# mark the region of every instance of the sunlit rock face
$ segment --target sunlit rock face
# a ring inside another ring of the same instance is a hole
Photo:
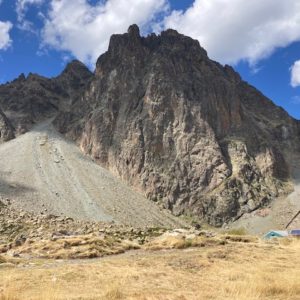
[[[82,98],[75,103],[69,115],[60,115],[56,121],[57,127],[64,133],[78,142],[82,150],[104,166],[146,195],[151,200],[160,202],[177,215],[186,214],[218,226],[237,218],[245,213],[267,204],[274,198],[286,191],[289,172],[285,157],[285,151],[299,151],[299,123],[255,89],[242,80],[238,74],[229,66],[223,66],[209,59],[206,52],[197,41],[171,30],[164,31],[158,36],[154,34],[141,38],[137,25],[132,25],[126,34],[112,36],[108,51],[98,59],[94,78]]]
[[[282,109],[276,106],[256,89],[244,82],[232,68],[210,60],[205,50],[196,41],[173,30],[167,30],[158,35],[153,34],[141,38],[138,26],[132,25],[126,34],[111,36],[108,51],[99,57],[94,74],[90,73],[80,62],[73,63],[56,79],[44,79],[32,74],[33,78],[20,78],[15,82],[0,88],[0,104],[5,111],[25,112],[27,122],[31,123],[47,116],[57,114],[54,124],[59,131],[67,137],[77,142],[84,152],[153,201],[157,201],[177,215],[186,215],[219,226],[268,203],[273,199],[287,191],[289,178],[288,155],[300,151],[300,125]],[[3,93],[14,99],[25,93],[25,101],[4,100]],[[21,122],[15,117],[12,122],[16,129]]]

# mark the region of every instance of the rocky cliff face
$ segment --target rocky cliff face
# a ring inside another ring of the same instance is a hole
[[[273,199],[288,190],[289,170],[285,154],[300,151],[300,125],[282,109],[276,106],[256,89],[250,86],[229,66],[223,66],[209,59],[206,52],[197,41],[171,30],[164,31],[158,36],[154,34],[141,38],[137,25],[132,25],[126,34],[112,36],[108,51],[99,57],[93,77],[89,72],[75,69],[71,81],[68,68],[58,79],[45,81],[39,77],[31,90],[33,78],[20,78],[14,83],[15,91],[9,85],[0,88],[0,104],[7,110],[23,111],[12,102],[3,100],[3,90],[8,89],[13,97],[22,91],[31,98],[23,102],[34,107],[29,115],[34,117],[32,122],[42,113],[42,118],[54,111],[58,113],[54,123],[59,131],[77,142],[85,153],[89,154],[100,164],[146,195],[149,199],[161,203],[176,215],[185,214],[218,226],[268,203]],[[45,87],[42,97],[38,94],[41,86]]]
[[[94,77],[83,98],[74,103],[72,110],[69,114],[60,114],[56,121],[58,129],[78,142],[82,150],[95,158],[98,162],[147,195],[150,200],[161,202],[175,214],[188,214],[205,220],[214,225],[220,225],[269,202],[286,190],[286,183],[289,177],[289,170],[285,160],[284,151],[299,151],[299,123],[265,97],[257,90],[241,80],[240,76],[229,66],[224,67],[208,58],[206,51],[200,47],[199,42],[169,29],[158,36],[153,34],[145,38],[140,36],[138,26],[130,26],[127,34],[112,36],[108,51],[99,58]]]
[[[34,74],[29,74],[27,78],[22,74],[15,80],[4,85],[0,85],[0,106],[11,123],[15,130],[16,135],[24,133],[30,129],[32,125],[41,120],[52,117],[59,111],[63,111],[69,109],[72,99],[76,99],[85,89],[93,74],[81,63],[77,61],[72,61],[66,68],[60,76],[50,79]]]
[[[14,129],[7,118],[4,113],[0,110],[0,143],[8,141],[14,138],[15,137],[14,133]]]

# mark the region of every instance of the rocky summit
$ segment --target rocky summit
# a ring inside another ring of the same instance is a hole
[[[99,164],[153,201],[158,202],[177,215],[186,215],[197,220],[202,220],[214,226],[220,226],[268,204],[276,198],[291,191],[290,165],[293,155],[300,152],[300,123],[246,82],[229,66],[224,66],[210,59],[198,42],[173,30],[167,30],[158,35],[152,34],[146,37],[141,37],[138,26],[132,25],[125,34],[112,35],[108,51],[100,56],[97,62],[95,72],[91,73],[84,65],[77,61],[70,63],[59,77],[48,79],[31,73],[26,79],[23,74],[13,82],[0,86],[0,140],[6,141],[27,131],[37,122],[52,117],[54,125],[59,132],[77,143],[85,154],[89,155]]]
[[[60,75],[50,79],[34,74],[30,73],[27,78],[22,73],[16,80],[0,86],[0,106],[9,120],[13,129],[14,135],[19,135],[28,131],[36,123],[40,121],[56,115],[57,111],[64,110],[70,105],[71,101],[79,96],[88,84],[93,75],[80,61],[72,61]]]

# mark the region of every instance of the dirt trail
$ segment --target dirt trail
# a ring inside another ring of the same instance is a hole
[[[300,209],[300,156],[296,157],[291,156],[290,165],[294,188],[294,191],[286,197],[279,198],[274,201],[271,205],[270,212],[267,216],[263,217],[256,214],[256,212],[249,215],[244,216],[232,225],[232,227],[243,227],[250,233],[259,234],[263,234],[272,229],[284,230],[286,226],[289,222],[295,215]],[[296,226],[300,227],[299,216],[296,221],[291,225],[292,227]]]
[[[20,206],[24,209],[29,211],[50,213],[58,215],[62,214],[73,218],[100,221],[112,221],[133,226],[178,226],[179,222],[176,218],[166,212],[161,210],[158,206],[131,189],[125,184],[117,179],[106,170],[97,165],[89,158],[83,155],[75,144],[66,140],[52,128],[51,119],[36,126],[29,132],[15,139],[0,146],[0,196],[13,199],[13,204]]]

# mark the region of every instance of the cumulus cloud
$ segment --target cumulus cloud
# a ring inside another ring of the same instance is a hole
[[[0,21],[0,50],[6,50],[11,44],[12,42],[9,33],[12,27],[12,25],[9,21],[5,22]]]
[[[57,49],[71,52],[74,56],[83,61],[91,64],[94,63],[100,54],[107,50],[109,39],[112,34],[125,32],[128,26],[134,23],[145,26],[155,20],[156,16],[166,10],[168,6],[167,0],[117,0],[99,1],[94,6],[86,0],[51,0],[51,7],[45,21],[45,25],[42,31],[43,44]]]
[[[300,86],[300,60],[297,61],[292,65],[291,70],[291,86],[294,87]]]
[[[174,11],[168,16],[164,20],[162,27],[175,29],[200,41],[201,45],[208,51],[210,57],[223,63],[235,64],[241,60],[247,60],[250,64],[254,65],[260,60],[267,57],[273,53],[276,48],[280,47],[284,47],[295,41],[300,40],[300,0],[294,0],[285,1],[281,0],[253,0],[249,1],[241,0],[195,0],[192,6],[185,11]]]
[[[16,10],[18,23],[18,27],[19,29],[28,31],[35,32],[34,26],[32,22],[31,22],[25,18],[28,7],[34,5],[38,5],[38,6],[44,3],[44,0],[17,0],[16,3]]]
[[[242,60],[248,61],[255,71],[257,69],[257,63],[261,60],[268,57],[279,47],[285,47],[296,41],[300,41],[300,0],[285,1],[281,0],[195,0],[191,6],[185,11],[169,11],[169,0],[98,0],[93,4],[88,0],[48,0],[49,10],[45,15],[44,26],[41,33],[43,47],[49,46],[56,49],[69,52],[79,59],[87,63],[92,64],[96,61],[97,57],[107,49],[109,39],[111,34],[124,32],[130,24],[135,23],[143,27],[152,27],[157,31],[169,28],[173,28],[200,41],[201,45],[208,51],[210,57],[222,63],[235,64]],[[20,16],[24,16],[24,12],[29,4],[39,4],[45,0],[18,0]],[[163,16],[161,22],[157,22],[157,16]]]

